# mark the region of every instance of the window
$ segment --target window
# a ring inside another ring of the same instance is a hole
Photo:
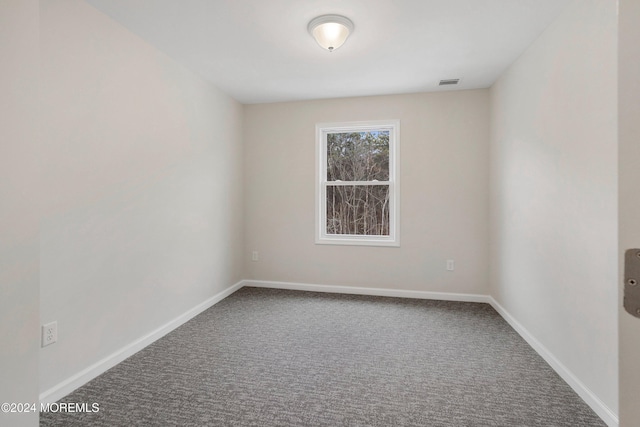
[[[399,246],[399,182],[398,178],[399,130],[399,120],[389,121],[358,122],[329,124],[317,124],[316,129],[317,161],[316,199],[316,243],[331,244],[384,246]]]

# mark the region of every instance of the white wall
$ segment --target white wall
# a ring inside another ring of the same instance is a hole
[[[42,109],[42,166],[44,214],[41,229],[41,322],[58,321],[59,342],[41,350],[40,367],[40,391],[45,391],[178,316],[241,279],[242,225],[242,106],[81,0],[41,1]]]
[[[41,393],[170,320],[242,278],[254,279],[449,292],[488,294],[489,143],[491,139],[491,291],[498,301],[612,410],[617,408],[616,295],[617,265],[615,91],[615,3],[602,1],[575,2],[502,77],[491,91],[478,91],[374,97],[244,106],[245,154],[242,158],[243,107],[79,0],[40,1],[41,24],[38,28],[38,3],[25,0],[0,0],[0,118],[0,290],[0,401],[37,401],[39,355]],[[314,245],[314,126],[318,122],[400,118],[401,122],[402,248],[343,247]],[[59,343],[39,350],[39,322],[59,321]],[[621,142],[621,170],[632,170],[633,138]],[[8,418],[0,413],[0,424],[37,425],[36,414]],[[38,138],[38,62],[42,59],[42,133]],[[634,101],[629,97],[624,131],[635,136]],[[456,258],[456,272],[445,272],[444,259]],[[626,223],[635,222],[636,214],[621,217],[621,237]],[[260,250],[260,262],[250,262],[250,250]],[[627,27],[626,40],[636,40],[638,35]],[[41,237],[36,233],[42,212]]]
[[[38,202],[39,188],[38,165],[38,75],[39,60],[38,37],[38,2],[31,0],[0,0],[0,56],[2,64],[0,68],[0,402],[38,402],[39,301],[38,279],[39,271],[38,248]],[[14,414],[0,412],[0,426],[36,426],[38,422],[38,413]]]
[[[495,299],[613,412],[617,413],[617,238],[616,26],[616,3],[612,1],[586,0],[575,1],[501,77],[491,90],[491,292]]]
[[[640,158],[640,83],[640,47],[638,43],[640,39],[640,3],[636,0],[620,0],[619,29],[619,149],[619,241],[621,261],[624,260],[624,250],[632,248],[640,248],[640,169],[638,165]],[[637,366],[640,359],[640,319],[632,316],[621,308],[619,317],[620,339],[620,426],[625,427],[637,426],[640,418],[640,408],[638,396],[640,395],[640,371]],[[623,271],[621,263],[619,289],[623,288],[622,283]],[[622,291],[619,304],[622,308]]]
[[[245,106],[245,275],[245,279],[427,291],[484,294],[488,293],[488,164],[489,112],[487,90],[337,99]],[[315,126],[317,122],[400,119],[401,239],[401,248],[319,245],[314,244],[315,176]],[[448,257],[456,260],[456,271],[445,271],[445,261]],[[257,263],[250,260],[251,250],[259,251],[260,259]]]

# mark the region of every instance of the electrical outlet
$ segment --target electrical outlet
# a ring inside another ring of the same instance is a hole
[[[44,347],[54,343],[57,341],[57,321],[42,325],[42,347]]]
[[[253,251],[252,254],[252,261],[254,261],[254,262],[259,260],[259,252],[257,251]]]
[[[448,259],[446,262],[446,270],[449,271],[454,271],[454,260],[452,259]]]

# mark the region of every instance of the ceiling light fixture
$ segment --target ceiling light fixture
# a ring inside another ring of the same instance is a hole
[[[342,46],[354,28],[353,22],[349,19],[343,16],[337,15],[323,15],[313,19],[308,25],[308,31],[315,39],[320,46],[331,52]]]

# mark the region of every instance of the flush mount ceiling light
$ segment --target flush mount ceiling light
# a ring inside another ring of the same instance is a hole
[[[344,16],[336,15],[322,15],[312,20],[308,25],[308,31],[315,39],[320,46],[331,52],[339,48],[346,40],[354,28],[353,22]]]

